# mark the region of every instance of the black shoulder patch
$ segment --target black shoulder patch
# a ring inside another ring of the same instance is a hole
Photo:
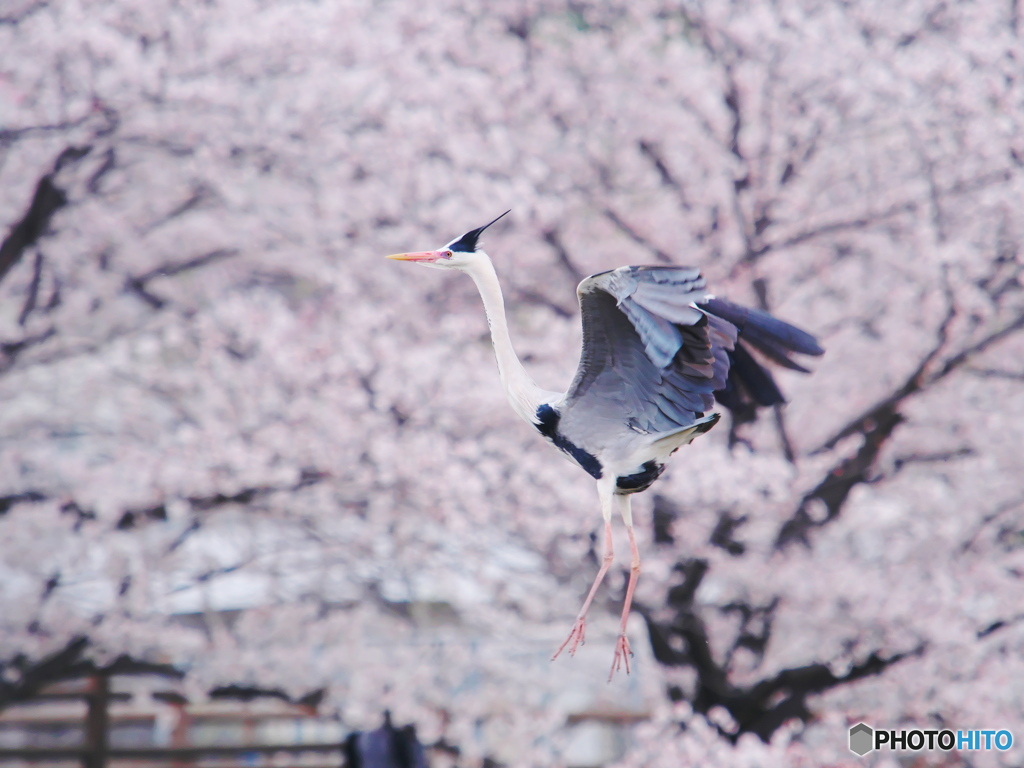
[[[537,408],[536,416],[538,421],[537,428],[540,433],[547,438],[554,440],[557,433],[557,429],[560,419],[560,414],[553,407],[548,404],[543,404]]]
[[[552,441],[556,447],[569,455],[589,474],[596,479],[600,479],[603,474],[603,469],[598,459],[593,455],[569,441],[566,437],[558,432],[558,426],[560,419],[560,415],[550,404],[543,404],[537,408],[536,414],[537,422],[536,427],[543,436]]]

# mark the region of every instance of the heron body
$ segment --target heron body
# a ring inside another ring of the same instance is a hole
[[[750,403],[766,406],[785,402],[773,378],[750,351],[787,368],[805,370],[791,359],[792,352],[819,356],[823,351],[813,336],[762,311],[749,309],[712,296],[697,268],[669,266],[627,266],[586,277],[577,288],[583,331],[581,359],[569,389],[563,393],[541,389],[525,371],[511,344],[499,281],[490,258],[478,247],[480,234],[493,222],[456,238],[439,250],[396,254],[389,258],[466,272],[474,280],[484,303],[502,386],[514,411],[571,461],[595,478],[605,525],[605,546],[602,564],[567,640],[554,655],[567,648],[571,656],[584,641],[587,611],[613,559],[611,520],[616,511],[626,525],[631,548],[631,569],[611,673],[624,665],[628,674],[630,653],[626,624],[641,564],[631,518],[630,495],[647,489],[660,477],[671,454],[717,424],[716,401],[732,409]]]

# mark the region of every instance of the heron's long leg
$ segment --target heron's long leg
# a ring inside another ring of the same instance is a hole
[[[626,635],[626,630],[632,602],[641,567],[641,562],[638,548],[636,543],[632,521],[630,499],[628,495],[617,496],[619,510],[627,529],[631,551],[631,561],[630,574],[621,619],[620,630],[609,678],[609,682],[615,672],[619,670],[624,663],[626,674],[630,673],[630,657],[633,655]]]
[[[596,593],[606,574],[614,558],[611,524],[611,508],[612,504],[610,494],[603,494],[599,486],[602,504],[602,512],[605,522],[605,539],[603,561],[569,635],[552,657],[553,661],[568,646],[569,655],[573,656],[579,646],[585,643],[586,615],[592,603]]]

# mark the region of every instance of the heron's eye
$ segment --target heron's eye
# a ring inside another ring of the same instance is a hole
[[[447,250],[444,255],[446,256],[444,257],[449,259],[452,258],[453,254],[452,250]]]

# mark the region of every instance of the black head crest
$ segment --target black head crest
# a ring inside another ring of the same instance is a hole
[[[510,210],[505,212],[487,224],[483,226],[468,232],[446,246],[450,250],[458,252],[473,252],[477,250],[478,244],[478,240],[483,231],[510,212]]]

